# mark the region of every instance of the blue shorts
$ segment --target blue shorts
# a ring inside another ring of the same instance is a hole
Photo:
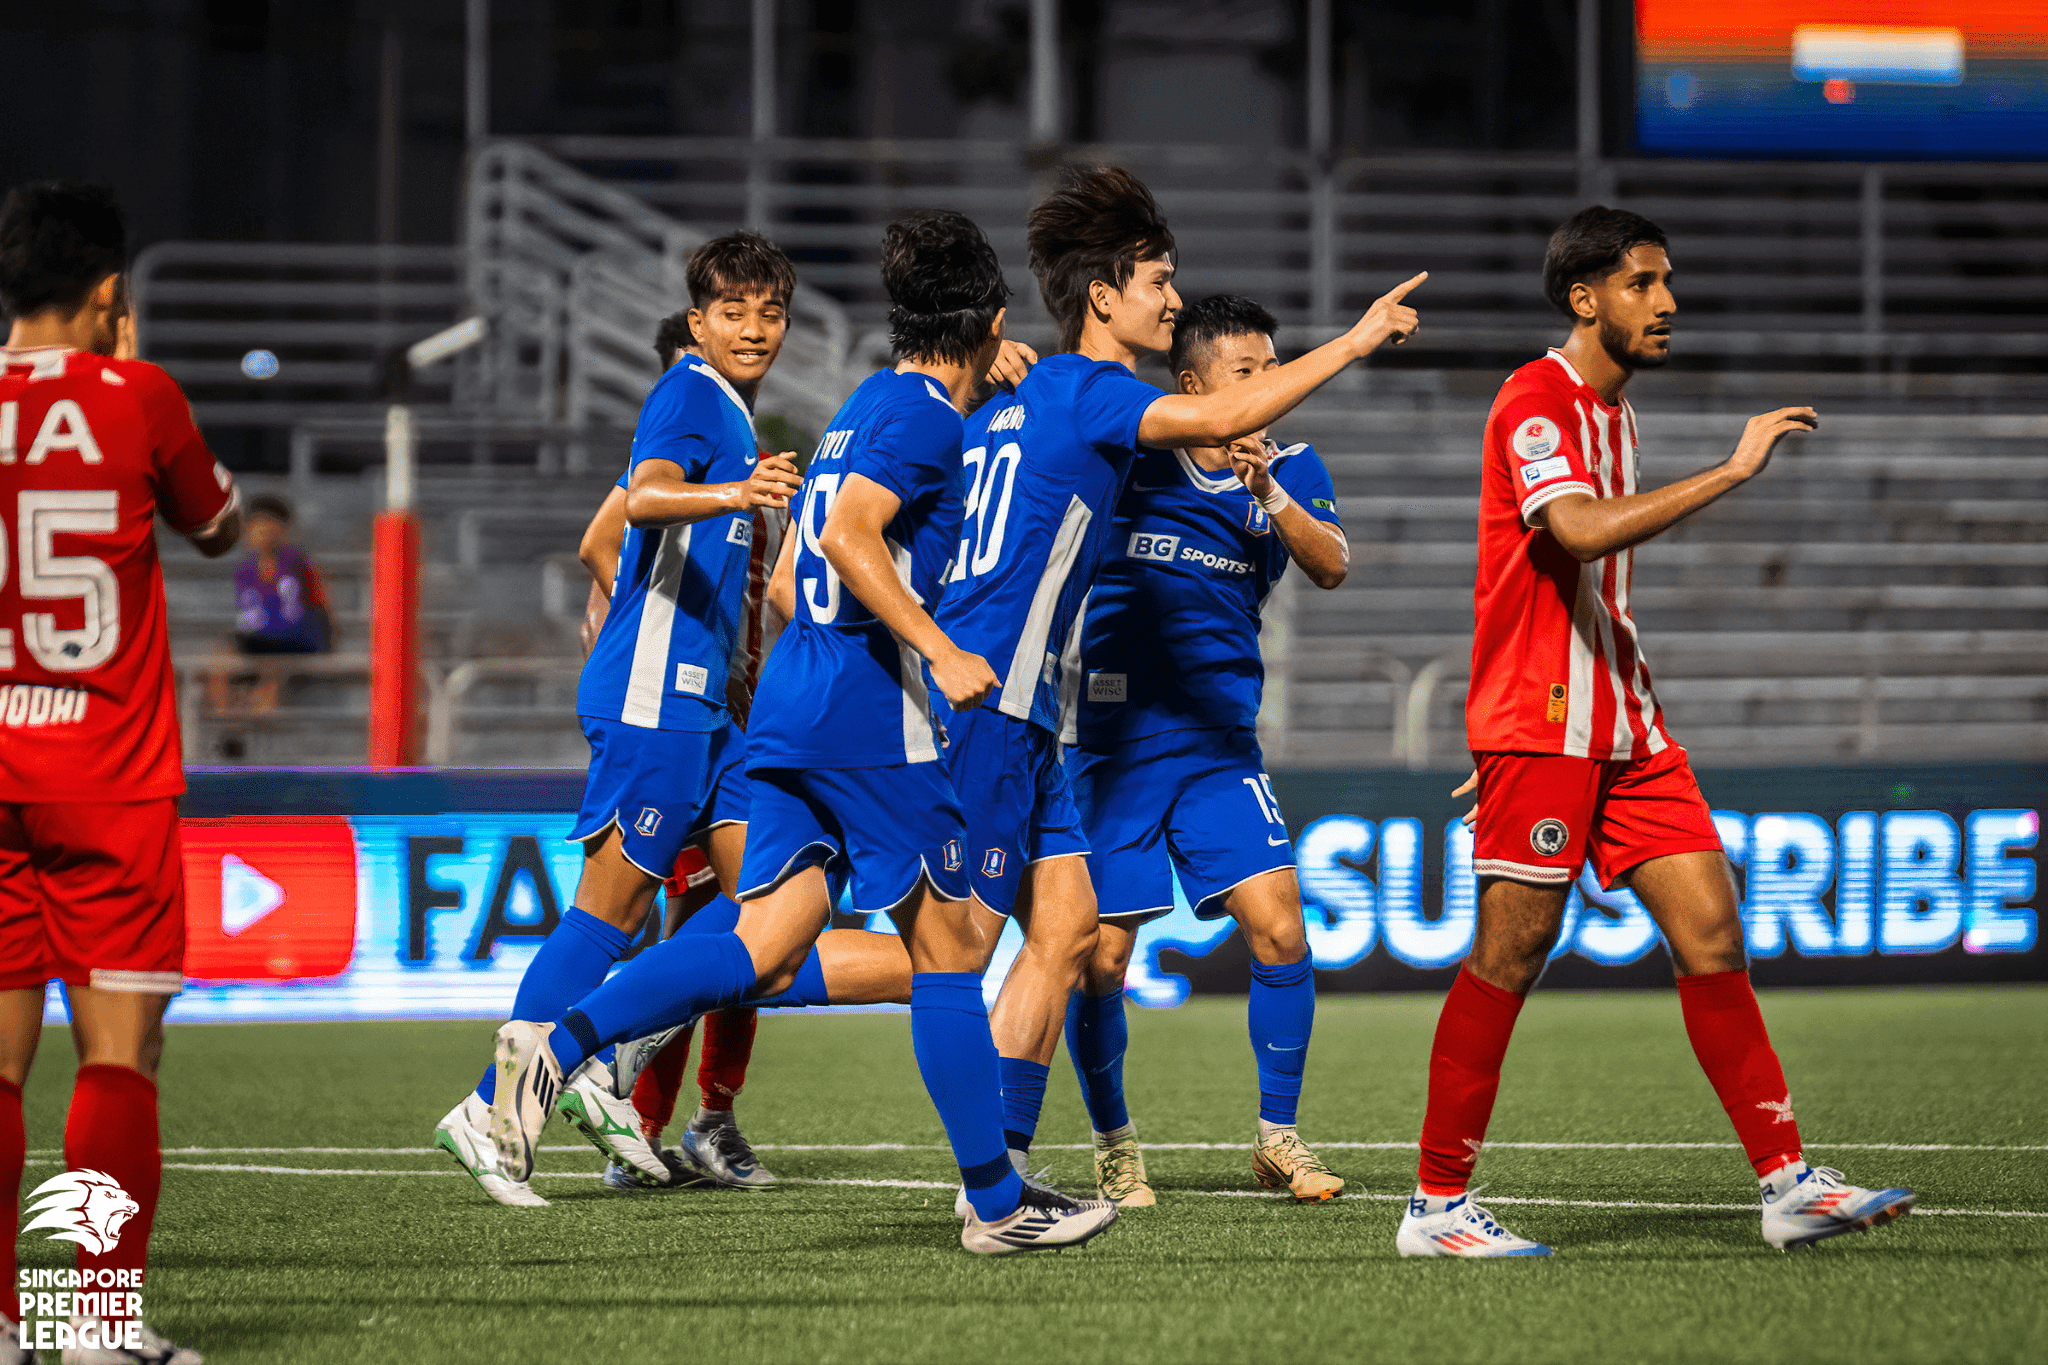
[[[1170,912],[1175,905],[1169,866],[1201,919],[1224,916],[1224,899],[1235,886],[1267,872],[1295,866],[1291,842],[1253,731],[1212,729],[1175,731],[1135,740],[1102,754],[1073,749],[1067,767],[1091,847],[1090,866],[1102,918],[1148,919]]]
[[[758,768],[752,775],[754,806],[737,899],[746,900],[768,893],[805,867],[823,868],[838,902],[841,884],[851,881],[851,910],[865,914],[895,909],[928,880],[941,899],[965,900],[962,812],[942,764],[934,761],[863,768],[833,769]]]
[[[986,707],[952,713],[947,719],[947,762],[966,817],[968,866],[974,896],[991,911],[1007,916],[1013,913],[1024,866],[1056,856],[1088,854],[1089,846],[1054,736],[1042,728]]]
[[[593,751],[581,806],[570,840],[581,842],[597,838],[616,822],[621,832],[623,855],[635,866],[657,878],[668,878],[684,846],[700,841],[714,826],[747,823],[751,792],[745,772],[745,732],[730,724],[709,732],[658,730],[582,716],[580,722]]]

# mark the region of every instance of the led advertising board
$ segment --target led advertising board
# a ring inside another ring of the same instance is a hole
[[[182,1022],[344,1018],[503,1017],[527,962],[574,896],[581,850],[566,841],[580,784],[575,774],[480,775],[244,774],[195,779],[185,824],[190,984],[170,1015]],[[1762,984],[2048,979],[2048,955],[2038,941],[2039,767],[1813,769],[1710,773],[1701,778],[1737,877],[1753,971]],[[1441,989],[1470,946],[1477,911],[1470,838],[1448,794],[1456,774],[1278,773],[1272,783],[1294,836],[1310,946],[1322,990]],[[1632,894],[1604,891],[1585,875],[1574,889],[1546,982],[1566,986],[1667,984],[1671,974],[1656,928]],[[1129,976],[1129,994],[1144,1005],[1173,1006],[1195,991],[1243,992],[1248,959],[1230,921],[1198,921],[1181,898],[1174,913],[1145,927]],[[988,974],[992,991],[1017,951],[1013,929]]]
[[[2039,158],[2048,146],[2048,7],[2035,0],[1636,0],[1636,130],[1638,149],[1647,154],[1873,160]]]

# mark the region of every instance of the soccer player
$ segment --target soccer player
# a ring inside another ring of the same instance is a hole
[[[1722,846],[1684,752],[1666,732],[1628,607],[1634,548],[1764,472],[1779,439],[1819,425],[1813,408],[1788,407],[1752,418],[1729,459],[1670,486],[1639,492],[1635,415],[1621,393],[1635,373],[1667,363],[1675,304],[1665,233],[1635,213],[1593,206],[1572,217],[1551,237],[1543,270],[1546,296],[1572,324],[1564,345],[1511,374],[1494,403],[1485,430],[1468,731],[1479,782],[1473,856],[1480,887],[1474,946],[1444,1003],[1432,1050],[1418,1184],[1396,1238],[1402,1256],[1536,1256],[1551,1249],[1507,1232],[1467,1192],[1489,1121],[1512,1028],[1556,941],[1570,887],[1589,857],[1602,885],[1629,887],[1657,924],[1671,953],[1686,1032],[1760,1182],[1763,1239],[1784,1250],[1885,1223],[1911,1210],[1912,1191],[1858,1189],[1833,1170],[1806,1165],[1786,1083],[1747,974],[1738,904]]]
[[[571,836],[585,846],[576,902],[533,956],[515,999],[514,1018],[552,1017],[603,980],[640,929],[654,896],[685,846],[702,845],[723,885],[733,887],[742,856],[748,805],[743,733],[728,720],[727,687],[747,584],[755,508],[784,508],[801,481],[787,455],[757,457],[750,401],[781,347],[796,276],[785,254],[759,234],[741,232],[714,239],[695,251],[685,270],[697,354],[662,374],[643,407],[633,442],[625,496],[626,530],[608,612],[582,673],[577,712],[593,751],[581,810]],[[565,1112],[593,1144],[652,1183],[667,1184],[671,1173],[642,1136],[630,1103],[614,1093],[609,1066],[602,1057],[559,1096]],[[498,1078],[488,1070],[477,1088],[440,1121],[435,1138],[494,1200],[518,1207],[546,1202],[496,1163],[486,1132]]]
[[[892,914],[914,961],[910,1030],[919,1068],[946,1130],[966,1189],[964,1249],[990,1255],[1082,1244],[1115,1221],[1115,1206],[1025,1187],[1004,1153],[996,1063],[979,982],[985,949],[966,910],[961,809],[944,766],[925,673],[957,709],[978,705],[999,683],[986,660],[955,645],[929,613],[960,538],[961,408],[998,353],[1006,289],[996,257],[975,225],[955,212],[915,214],[890,225],[882,248],[896,366],[868,378],[832,420],[808,468],[791,548],[776,575],[792,595],[795,616],[764,671],[749,740],[756,809],[743,872],[739,928],[686,955],[660,944],[551,1024],[511,1023],[500,1031],[505,1119],[494,1129],[503,1162],[516,1167],[529,1156],[554,1079],[608,1042],[785,985],[828,920],[836,882],[850,882],[853,907]],[[647,1008],[665,990],[666,1008]]]
[[[1291,844],[1261,756],[1256,727],[1264,677],[1258,638],[1262,604],[1291,561],[1319,588],[1334,589],[1345,579],[1349,555],[1328,470],[1308,445],[1273,446],[1259,430],[1229,444],[1143,453],[1116,508],[1109,550],[1090,597],[1082,633],[1078,715],[1066,764],[1087,840],[1101,918],[1097,948],[1069,1005],[1065,1036],[1091,1118],[1099,1189],[1125,1207],[1155,1202],[1123,1095],[1124,978],[1141,924],[1173,910],[1176,872],[1199,918],[1234,917],[1253,956],[1248,1028],[1261,1090],[1252,1168],[1260,1185],[1287,1190],[1299,1201],[1332,1200],[1345,1186],[1297,1135],[1296,1117],[1316,998]],[[1211,394],[1277,368],[1273,316],[1251,299],[1225,295],[1191,304],[1176,319],[1168,365],[1182,394]]]
[[[203,443],[181,390],[159,367],[114,355],[125,310],[126,227],[111,194],[102,187],[43,183],[18,186],[0,208],[0,304],[14,320],[0,363],[0,748],[0,1286],[0,1361],[33,1360],[18,1339],[15,1250],[25,1146],[21,1093],[40,1038],[46,982],[64,982],[80,1062],[64,1134],[65,1166],[111,1176],[135,1207],[113,1251],[77,1253],[80,1270],[143,1273],[161,1182],[157,1076],[166,1006],[181,989],[186,920],[176,799],[185,791],[162,579],[153,528],[158,515],[210,559],[229,552],[242,530],[237,488]],[[142,1326],[88,1320],[66,1362],[199,1364],[201,1358]]]
[[[1061,186],[1033,209],[1028,221],[1029,261],[1065,352],[1039,361],[1008,399],[990,400],[971,419],[964,459],[969,479],[961,541],[937,621],[953,640],[993,664],[1001,684],[990,706],[948,718],[948,764],[967,813],[967,863],[978,917],[991,952],[1007,916],[1020,920],[1025,940],[990,1016],[1003,1072],[1004,1127],[1014,1167],[1023,1171],[1072,990],[1095,950],[1098,908],[1085,861],[1088,845],[1059,754],[1062,711],[1079,685],[1078,621],[1111,536],[1113,507],[1140,449],[1217,448],[1264,429],[1351,363],[1418,324],[1402,297],[1426,278],[1418,275],[1375,303],[1349,332],[1295,360],[1211,392],[1166,394],[1132,374],[1138,357],[1168,351],[1178,310],[1171,231],[1148,189],[1124,168],[1091,166],[1063,170]]]

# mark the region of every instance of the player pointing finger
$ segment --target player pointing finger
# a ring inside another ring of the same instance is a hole
[[[1362,346],[1361,354],[1371,351],[1390,338],[1398,345],[1420,327],[1419,316],[1415,310],[1404,303],[1405,296],[1426,281],[1429,273],[1425,271],[1413,276],[1374,302],[1351,332],[1351,337]]]

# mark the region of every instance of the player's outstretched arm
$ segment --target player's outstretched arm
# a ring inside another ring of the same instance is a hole
[[[842,584],[880,621],[927,660],[933,679],[952,706],[961,710],[980,705],[1000,683],[985,659],[957,648],[910,593],[899,576],[882,533],[902,503],[896,493],[857,472],[848,476],[839,488],[818,545]]]
[[[1398,342],[1419,327],[1419,316],[1401,300],[1428,278],[1424,271],[1401,284],[1374,303],[1349,332],[1293,361],[1205,395],[1169,394],[1150,404],[1140,422],[1139,442],[1154,447],[1200,446],[1219,447],[1271,425],[1351,363],[1366,356],[1391,337]]]
[[[716,516],[763,507],[784,508],[802,485],[792,452],[761,456],[746,481],[717,484],[691,484],[680,464],[661,458],[645,458],[634,466],[626,495],[625,520],[634,527],[655,528],[689,524]]]
[[[218,558],[229,552],[241,538],[244,522],[240,489],[238,484],[225,507],[204,525],[184,533],[186,539],[206,558]]]
[[[1291,558],[1320,589],[1333,589],[1341,585],[1348,573],[1349,543],[1341,529],[1313,516],[1279,486],[1270,471],[1270,452],[1262,441],[1238,440],[1228,448],[1234,472],[1268,514]]]
[[[1609,498],[1580,494],[1557,498],[1534,515],[1569,553],[1582,562],[1590,562],[1650,539],[1764,471],[1777,442],[1788,434],[1816,429],[1820,420],[1811,407],[1785,408],[1750,419],[1735,452],[1724,462],[1679,482],[1648,492]]]

